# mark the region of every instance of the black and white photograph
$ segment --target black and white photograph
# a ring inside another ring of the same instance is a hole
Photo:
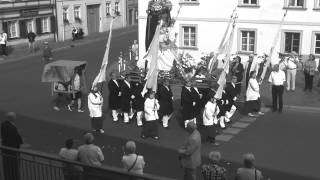
[[[101,0],[0,0],[0,180],[198,180],[320,180],[319,166],[320,106],[320,0]]]

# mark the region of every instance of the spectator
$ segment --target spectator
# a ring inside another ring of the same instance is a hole
[[[196,178],[196,170],[199,165],[200,167],[201,161],[201,138],[200,134],[197,129],[197,125],[193,122],[192,121],[187,124],[187,128],[186,129],[189,134],[183,146],[178,150],[180,163],[181,163],[182,168],[184,168],[184,180],[195,180]]]
[[[185,84],[186,85],[182,87],[181,94],[181,100],[182,112],[182,116],[184,123],[184,124],[185,129],[188,123],[188,122],[192,121],[196,124],[195,112],[196,100],[193,95],[191,87],[191,83],[190,81],[186,81]]]
[[[124,167],[124,169],[130,172],[137,174],[143,175],[143,171],[145,164],[144,157],[136,154],[136,145],[134,141],[128,141],[125,146],[124,153],[125,153],[122,158],[122,163]]]
[[[284,71],[280,70],[279,66],[277,63],[274,67],[274,69],[271,73],[268,80],[272,85],[272,96],[273,112],[279,110],[277,111],[282,112],[283,106],[283,97],[284,87],[284,83],[286,80]],[[278,106],[278,98],[279,100],[279,109]]]
[[[10,148],[14,148],[19,149],[20,147],[23,143],[22,139],[15,125],[16,115],[14,112],[10,112],[8,113],[7,114],[7,120],[1,123],[1,133],[2,145]],[[20,179],[19,170],[19,153],[15,151],[7,150],[2,150],[3,162],[3,166],[4,176],[5,180],[18,180]]]
[[[239,168],[237,171],[235,180],[262,180],[263,178],[261,171],[257,170],[254,166],[255,157],[254,156],[252,153],[248,153],[243,156],[243,160],[244,166],[243,168]]]
[[[309,58],[305,63],[303,68],[305,77],[305,87],[304,91],[310,90],[308,91],[311,92],[313,87],[313,80],[315,73],[316,67],[317,69],[316,64],[315,57],[312,53],[311,55],[310,53]]]
[[[236,76],[237,78],[236,87],[237,95],[240,95],[241,91],[241,84],[243,77],[244,70],[243,65],[242,65],[240,56],[237,56],[233,59],[235,59],[235,61],[232,66],[231,68],[231,72],[232,76]]]
[[[134,97],[132,104],[132,108],[134,111],[136,115],[137,126],[140,127],[144,124],[142,122],[144,107],[144,100],[145,100],[141,93],[143,91],[144,85],[141,78],[139,81],[132,84],[132,90]]]
[[[221,155],[219,151],[211,151],[208,156],[209,160],[209,164],[202,165],[202,169],[201,167],[203,178],[205,180],[226,180],[227,178],[227,172],[226,168],[219,166],[218,164],[221,158]]]
[[[134,40],[134,42],[131,48],[132,54],[134,60],[138,61],[139,57],[138,58],[139,52],[139,46],[137,40]]]
[[[59,156],[63,159],[69,160],[72,161],[77,161],[78,159],[78,150],[74,149],[73,147],[74,143],[73,139],[67,139],[65,143],[65,147],[61,148],[59,154]],[[81,172],[81,167],[77,166],[67,163],[65,163],[64,166],[64,179],[67,180],[75,180],[80,178]]]
[[[1,47],[2,55],[8,56],[6,55],[8,55],[7,52],[7,46],[6,48],[7,42],[7,34],[5,32],[1,31],[0,32],[0,47],[1,45],[0,49]]]
[[[47,64],[49,63],[53,60],[52,55],[52,51],[50,47],[49,48],[49,44],[48,42],[44,42],[43,57],[43,61]]]
[[[95,131],[102,133],[104,133],[103,127],[103,123],[102,114],[103,116],[102,110],[103,102],[103,98],[97,87],[93,87],[88,96],[88,103],[89,115],[91,119],[92,130]]]
[[[79,151],[79,155],[78,157],[80,161],[81,162],[88,165],[95,166],[102,166],[102,161],[104,160],[104,156],[102,153],[101,149],[97,146],[93,144],[94,138],[95,137],[91,134],[93,133],[86,133],[84,136],[84,138],[85,144],[80,146],[78,149]]]
[[[156,123],[159,118],[157,110],[158,111],[160,107],[160,106],[157,99],[155,99],[155,93],[154,91],[150,91],[147,95],[147,97],[144,103],[145,122],[143,125],[143,129],[141,135],[142,138],[152,137],[153,139],[158,140],[159,140],[158,129],[157,123]]]
[[[297,68],[297,64],[299,63],[298,56],[297,58],[298,54],[296,52],[292,52],[292,54],[286,60],[286,67],[287,87],[287,91],[291,91],[289,90],[295,91],[295,84]]]
[[[74,91],[71,95],[71,103],[67,105],[69,111],[72,111],[72,107],[75,103],[76,99],[77,100],[78,112],[85,112],[81,109],[82,105],[82,98],[83,94],[82,91],[83,85],[82,87],[82,82],[81,78],[82,72],[81,72],[82,70],[78,68],[75,69],[75,74],[73,78],[72,79],[72,90]]]
[[[251,71],[250,74],[250,78],[248,84],[246,95],[245,109],[248,114],[248,116],[253,117],[257,116],[252,113],[257,111],[258,115],[263,115],[265,114],[260,111],[261,107],[260,91],[259,84],[256,78],[256,73],[255,71]]]
[[[27,35],[28,43],[30,52],[35,52],[35,42],[36,34],[34,32],[30,31],[29,32]]]
[[[252,54],[249,55],[249,60],[245,63],[244,72],[246,73],[244,73],[246,85],[246,89],[248,87],[248,83],[250,78],[250,73],[253,71],[255,71],[257,74],[259,66],[258,63],[257,64],[254,60],[254,55]]]

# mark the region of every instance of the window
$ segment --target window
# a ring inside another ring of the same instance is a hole
[[[75,20],[80,19],[81,19],[80,12],[80,6],[75,6],[74,9],[74,16]]]
[[[314,10],[315,9],[320,9],[320,0],[315,0]]]
[[[188,25],[184,26],[183,24],[182,29],[182,43],[181,41],[182,47],[191,48],[196,48],[197,46],[197,30],[196,26],[192,25],[193,26]]]
[[[192,5],[199,5],[199,0],[180,0],[179,4]]]
[[[68,7],[64,7],[63,10],[63,19],[64,23],[69,23],[68,11]]]
[[[106,5],[106,16],[110,16],[110,2],[107,2]]]
[[[35,32],[33,26],[33,20],[27,20],[26,22],[26,26],[27,32],[32,32],[30,31]]]
[[[119,6],[119,2],[115,2],[115,13],[116,15],[120,15]]]
[[[239,0],[239,5],[242,6],[258,6],[258,0]]]
[[[18,37],[18,31],[17,29],[18,25],[17,21],[9,21],[8,24],[8,37],[10,38],[14,38]]]
[[[49,17],[43,17],[45,18],[41,18],[41,25],[42,33],[46,33],[50,32]]]
[[[312,35],[312,45],[311,54],[313,54],[320,55],[320,33],[319,31],[317,32],[313,32]]]
[[[256,49],[256,30],[248,29],[250,30],[244,29],[240,29],[239,32],[238,47],[238,51],[244,53],[255,53]]]
[[[290,53],[294,51],[298,53],[300,52],[300,39],[301,37],[299,32],[284,32],[284,52],[286,53]]]
[[[305,8],[305,0],[285,0],[285,7],[288,8]]]

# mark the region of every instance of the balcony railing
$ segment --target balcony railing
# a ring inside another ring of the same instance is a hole
[[[61,159],[55,156],[49,155],[42,153],[38,153],[22,150],[0,146],[0,179],[11,180],[80,180],[149,180],[175,180],[169,178],[161,177],[147,174],[142,176],[141,175],[137,175],[127,172],[120,168],[112,167],[108,166],[98,167],[94,167],[90,166],[77,162],[70,161]]]

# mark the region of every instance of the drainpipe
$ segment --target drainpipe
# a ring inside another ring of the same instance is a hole
[[[55,12],[55,23],[56,27],[55,30],[55,41],[58,42],[58,21],[57,14],[58,16],[57,11],[57,0],[54,0]]]

